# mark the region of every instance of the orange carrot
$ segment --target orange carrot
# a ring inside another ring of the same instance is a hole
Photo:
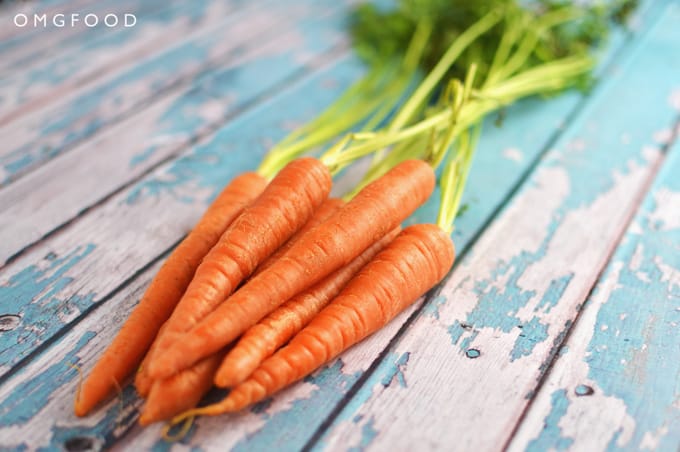
[[[215,384],[220,387],[229,387],[237,385],[247,378],[260,364],[312,320],[315,315],[332,299],[336,296],[353,276],[397,236],[401,228],[396,228],[371,246],[346,266],[339,269],[309,289],[295,296],[248,330],[228,354],[215,375]]]
[[[367,186],[354,198],[323,223],[310,231],[291,247],[289,251],[269,268],[243,286],[223,304],[171,347],[161,351],[157,358],[150,363],[149,371],[153,378],[165,378],[189,366],[198,360],[219,350],[280,305],[301,291],[306,289],[337,269],[347,264],[367,248],[397,226],[428,198],[434,188],[435,176],[431,167],[423,161],[409,159],[399,164],[383,176]]]
[[[143,359],[138,371],[135,375],[134,382],[134,386],[138,395],[142,398],[147,398],[152,385],[154,380],[151,379],[145,369],[148,365],[150,355],[153,351],[154,345],[157,342],[154,342],[146,356]]]
[[[328,198],[321,205],[305,225],[301,228],[283,245],[275,252],[271,255],[261,264],[257,268],[253,275],[254,276],[269,266],[284,253],[302,235],[325,220],[336,210],[343,204],[343,200],[336,198]],[[158,342],[154,341],[149,351],[142,362],[140,369],[135,376],[135,385],[137,392],[141,397],[146,398],[148,395],[154,380],[150,378],[146,369],[150,360],[150,356],[154,355]],[[159,334],[162,335],[163,327]]]
[[[134,385],[139,396],[143,398],[147,398],[154,380],[150,378],[147,371],[150,358],[154,353],[158,345],[158,340],[154,340],[147,353],[144,357],[134,378]],[[164,324],[160,329],[156,339],[162,335],[165,327]]]
[[[236,219],[206,256],[197,269],[194,277],[168,321],[155,352],[150,358],[149,366],[150,376],[155,379],[167,378],[175,372],[156,377],[152,371],[155,360],[179,337],[194,326],[226,299],[242,280],[251,274],[259,264],[277,249],[310,219],[313,213],[327,197],[331,187],[331,177],[327,168],[316,158],[300,158],[291,162],[278,173],[260,196]],[[190,364],[217,351],[232,341],[228,341],[208,353],[198,356]]]
[[[203,396],[211,389],[214,375],[224,356],[224,352],[219,352],[200,361],[193,366],[165,380],[154,381],[138,422],[144,426],[160,421],[169,419],[182,412],[195,407]]]
[[[283,245],[279,248],[264,261],[257,268],[253,273],[251,278],[256,276],[263,271],[268,268],[286,252],[305,234],[310,230],[323,222],[327,219],[345,203],[340,198],[327,198],[321,206],[317,210],[305,225],[301,228]]]
[[[194,273],[200,262],[235,218],[243,211],[244,207],[260,195],[266,184],[265,179],[255,173],[249,172],[235,178],[217,197],[194,228],[169,256],[151,283],[141,300],[83,384],[75,404],[75,414],[83,417],[96,405],[114,392],[135,369],[153,341],[161,326],[169,317],[189,284]]]
[[[451,267],[454,259],[454,247],[449,236],[436,225],[422,224],[405,228],[395,239],[355,276],[336,298],[284,347],[268,359],[244,382],[234,388],[225,399],[213,405],[188,411],[173,420],[173,424],[193,415],[215,415],[239,410],[265,398],[282,388],[306,376],[348,348],[382,327],[443,278]]]

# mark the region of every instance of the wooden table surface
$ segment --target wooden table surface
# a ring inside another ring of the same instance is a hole
[[[160,425],[144,429],[136,425],[140,400],[131,387],[88,418],[76,419],[71,409],[79,379],[76,365],[87,373],[175,244],[184,236],[218,190],[238,172],[255,168],[269,146],[297,124],[312,117],[366,70],[350,50],[345,30],[351,0],[279,1],[46,0],[0,3],[0,449],[131,450],[428,450],[493,451],[502,450],[677,450],[680,445],[680,143],[680,2],[669,0],[642,0],[629,32],[616,31],[600,54],[599,81],[588,95],[572,92],[550,100],[527,100],[507,110],[502,128],[486,124],[463,203],[467,206],[454,234],[459,259],[445,281],[386,327],[310,377],[250,410],[235,415],[199,419],[184,441],[170,445],[159,438]],[[134,27],[15,26],[16,14],[82,14],[133,13],[137,19]],[[408,222],[434,221],[438,201],[436,196]]]

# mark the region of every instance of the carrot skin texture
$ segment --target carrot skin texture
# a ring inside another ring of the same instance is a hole
[[[139,396],[143,398],[147,398],[152,385],[154,381],[148,374],[148,367],[150,360],[150,358],[154,353],[158,345],[158,337],[162,335],[166,325],[162,325],[156,338],[152,343],[147,353],[144,357],[140,365],[137,373],[135,374],[134,383],[135,388]]]
[[[209,314],[232,293],[241,282],[254,271],[258,264],[263,261],[304,225],[328,196],[331,188],[331,176],[327,168],[316,158],[300,158],[291,162],[279,172],[255,201],[245,209],[223,234],[218,242],[203,259],[185,293],[167,322],[165,330],[149,363],[150,376],[155,379],[167,378],[176,371],[161,376],[155,375],[153,371],[157,358],[178,338]],[[212,353],[207,353],[194,360],[191,364]],[[211,352],[216,352],[223,347],[219,347]]]
[[[251,278],[256,276],[268,268],[277,260],[281,257],[305,234],[313,228],[317,226],[327,219],[345,203],[340,198],[327,198],[321,205],[305,225],[301,228],[284,244],[280,247],[263,262],[257,268],[253,273]]]
[[[270,266],[273,262],[284,254],[295,242],[302,235],[325,220],[344,203],[340,198],[327,198],[315,212],[309,220],[294,235],[258,266],[253,274],[253,277]],[[146,369],[150,360],[150,356],[155,355],[158,345],[158,341],[154,341],[147,355],[140,366],[140,370],[135,376],[135,385],[137,392],[141,397],[146,398],[148,395],[154,380],[150,378]],[[163,327],[158,334],[162,335]]]
[[[255,173],[249,172],[236,177],[226,186],[209,207],[194,228],[169,256],[150,284],[144,295],[109,347],[105,351],[83,384],[74,408],[76,415],[85,417],[96,405],[115,392],[135,370],[163,324],[169,317],[189,284],[198,265],[229,225],[265,188],[267,180]]]
[[[151,363],[149,371],[154,378],[165,378],[189,366],[201,358],[213,353],[234,340],[242,333],[284,302],[349,262],[371,245],[397,226],[428,198],[434,189],[435,177],[433,170],[427,163],[417,160],[407,160],[396,166],[383,176],[367,186],[350,201],[326,221],[305,235],[283,256],[268,269],[251,280],[231,296],[228,303],[224,303],[191,330],[171,349],[163,350],[157,360]]]
[[[303,378],[342,352],[382,327],[443,278],[451,267],[454,259],[454,247],[449,236],[438,227],[430,224],[420,224],[405,228],[400,235],[357,274],[336,298],[284,347],[260,365],[249,379],[232,389],[228,396],[220,402],[201,408],[194,414],[213,415],[238,411],[271,395],[280,389]]]
[[[397,236],[401,229],[398,227],[372,245],[346,266],[337,270],[312,287],[289,300],[247,331],[225,358],[215,376],[215,384],[219,387],[233,387],[247,379],[258,366],[311,321],[315,315],[339,293],[354,275]]]
[[[149,391],[147,400],[143,408],[139,421],[140,425],[145,426],[152,423],[169,419],[182,412],[195,407],[203,396],[211,389],[214,375],[224,356],[224,352],[219,352],[200,361],[193,366],[165,380],[154,381]]]
[[[152,385],[154,380],[151,379],[145,369],[148,365],[149,359],[149,353],[144,359],[143,359],[139,370],[135,376],[134,383],[135,388],[138,395],[142,398],[147,398]],[[152,347],[153,350],[153,344]]]

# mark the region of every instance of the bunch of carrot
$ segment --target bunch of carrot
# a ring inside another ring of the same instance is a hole
[[[525,10],[514,0],[489,0],[489,5],[464,9],[470,2],[459,2],[471,23],[438,55],[425,45],[435,29],[431,19],[447,15],[433,14],[416,22],[410,44],[396,75],[378,67],[349,90],[329,109],[276,145],[255,172],[238,176],[220,193],[193,230],[169,256],[126,323],[82,385],[75,402],[76,415],[86,415],[135,373],[135,387],[146,401],[139,421],[143,424],[174,418],[173,423],[197,415],[212,415],[239,410],[300,379],[383,326],[443,278],[454,261],[454,249],[450,238],[484,116],[526,96],[553,94],[577,85],[589,76],[594,63],[586,52],[594,25],[607,22],[608,14],[548,0],[541,0],[539,11]],[[373,161],[362,182],[345,201],[329,197],[333,176],[359,158],[373,154]],[[400,229],[400,223],[429,198],[435,186],[435,169],[442,163],[440,212],[436,224],[422,224]],[[385,126],[378,129],[408,90],[422,59],[436,62]],[[227,398],[215,404],[195,409],[200,399],[213,386],[232,388]],[[333,144],[319,159],[299,156],[329,142]],[[391,18],[401,24],[412,9],[405,7]],[[441,2],[433,0],[431,5],[437,12]],[[446,78],[450,74],[465,74],[460,78]],[[363,120],[361,131],[351,131]]]
[[[321,160],[309,157],[294,159],[267,183],[263,177],[250,172],[236,178],[224,189],[193,230],[167,259],[130,317],[83,384],[75,401],[76,415],[86,415],[138,369],[134,382],[141,396],[147,398],[140,419],[143,425],[170,418],[194,407],[213,385],[233,388],[226,400],[191,413],[214,414],[240,409],[265,398],[277,390],[305,376],[384,325],[443,278],[453,264],[454,252],[449,235],[436,225],[421,224],[400,230],[400,223],[429,198],[435,186],[433,166],[421,160],[406,160],[367,186],[347,202],[328,197],[331,187],[331,172]]]

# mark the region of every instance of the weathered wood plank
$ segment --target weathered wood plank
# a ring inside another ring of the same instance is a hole
[[[184,2],[174,7],[149,15],[135,27],[119,29],[116,33],[106,34],[97,39],[82,42],[82,46],[44,61],[39,61],[37,65],[10,76],[0,81],[0,124],[6,124],[29,112],[46,106],[55,101],[72,95],[85,85],[95,83],[104,76],[118,73],[122,68],[135,66],[143,59],[172,47],[185,40],[193,33],[204,34],[225,21],[225,17],[242,5],[244,0],[223,0],[210,2]]]
[[[97,26],[89,27],[81,20],[73,26],[55,27],[50,21],[47,27],[28,25],[23,28],[21,37],[0,41],[0,78],[8,77],[9,73],[23,71],[35,64],[42,58],[51,58],[58,54],[66,53],[81,40],[96,39],[100,34],[118,33],[119,29],[108,29],[101,20]],[[172,7],[168,2],[156,0],[106,0],[79,5],[77,10],[73,10],[74,5],[70,2],[67,4],[71,11],[79,13],[83,18],[86,14],[93,13],[103,18],[106,14],[116,14],[121,15],[127,13],[134,14],[138,20],[144,20],[146,14],[155,10]],[[7,18],[1,20],[13,21],[14,14]],[[66,12],[60,8],[59,13],[65,14]]]
[[[187,152],[180,160],[167,164],[138,183],[115,196],[31,249],[0,271],[0,295],[5,313],[21,316],[21,323],[14,330],[0,334],[0,376],[45,341],[65,328],[72,320],[103,299],[149,262],[172,246],[190,228],[207,201],[235,174],[254,166],[265,152],[262,129],[270,104],[266,103],[257,109],[239,117],[200,146]],[[278,75],[279,79],[304,71],[306,64],[312,65],[334,45],[341,34],[328,31],[333,21],[320,19],[300,26],[295,46],[232,73],[225,71],[223,76],[236,82],[239,89],[252,90],[251,81],[257,79],[267,81],[261,72],[266,68],[266,77]],[[275,112],[277,121],[286,121],[292,102],[302,112],[316,112],[320,102],[327,101],[336,91],[321,88],[319,78],[315,77],[303,87],[297,87],[286,103],[280,103]],[[224,80],[216,80],[216,84],[194,94],[199,100],[209,96],[223,104],[218,95],[228,96],[232,91],[222,90]],[[170,117],[170,129],[200,113],[192,111],[191,96],[184,108],[176,111],[177,117]],[[360,68],[355,63],[334,74],[335,78],[345,80],[355,78]],[[307,89],[313,89],[319,94],[311,99],[299,99]],[[335,16],[335,30],[341,30],[341,13]],[[122,137],[113,136],[113,145],[125,144]],[[81,165],[86,173],[91,166]],[[133,132],[132,140],[139,137]]]
[[[4,450],[38,449],[61,450],[71,450],[66,445],[75,443],[78,437],[82,443],[91,444],[90,448],[84,447],[76,450],[99,450],[123,434],[130,424],[137,419],[136,409],[141,405],[130,386],[124,389],[122,396],[123,402],[112,401],[92,416],[78,420],[73,414],[73,405],[78,383],[77,370],[72,366],[82,366],[97,359],[116,333],[120,324],[139,299],[159,266],[155,264],[137,277],[127,286],[125,293],[116,295],[108,302],[116,306],[114,317],[109,310],[96,310],[76,326],[59,342],[58,347],[52,347],[38,356],[27,366],[0,387],[0,447]]]
[[[195,434],[176,448],[194,447],[206,450],[267,450],[275,447],[279,450],[299,450],[307,444],[315,432],[395,335],[409,316],[408,311],[371,338],[348,352],[322,370],[252,410],[235,415],[198,420]],[[466,201],[471,206],[460,220],[455,240],[461,247],[468,242],[482,229],[526,169],[551,139],[554,132],[571,115],[580,98],[576,95],[570,94],[546,103],[526,102],[510,110],[507,116],[507,122],[502,129],[487,128],[482,136],[479,158],[474,166]],[[145,448],[162,447],[158,428],[144,429],[134,428],[117,447],[119,451],[133,446]],[[433,221],[438,200],[433,200],[409,221]],[[400,380],[403,357],[389,355],[392,371],[385,385],[393,379]],[[640,19],[640,28],[646,28],[659,11],[646,11]],[[337,449],[350,449],[353,444],[343,443]],[[370,426],[363,430],[370,437]],[[399,408],[393,412],[402,412],[404,408]],[[413,427],[409,428],[403,431],[413,432]]]
[[[509,447],[510,451],[556,448],[563,450],[641,450],[676,451],[680,443],[680,179],[680,143],[677,139],[664,167],[600,280],[595,291],[588,299],[574,328],[530,406]]]
[[[572,123],[494,223],[482,235],[437,294],[389,351],[388,358],[381,362],[316,445],[318,449],[355,446],[370,450],[382,450],[394,447],[473,450],[499,450],[508,441],[543,373],[564,337],[655,172],[662,156],[654,144],[655,133],[673,123],[679,111],[669,101],[678,85],[670,74],[680,73],[680,61],[673,58],[680,35],[677,25],[680,14],[679,5],[669,5],[660,21],[626,61],[595,94],[591,105]]]
[[[220,67],[206,72],[191,85],[179,85],[149,106],[65,154],[54,159],[25,177],[0,190],[0,229],[11,238],[0,243],[0,264],[19,251],[71,219],[77,214],[146,172],[155,165],[183,149],[186,145],[215,128],[227,118],[300,69],[300,63],[308,63],[311,56],[317,56],[343,41],[344,11],[339,4],[331,2],[307,2],[302,9],[275,5],[244,22],[232,24],[228,37],[212,34],[210,40],[225,60]],[[186,68],[170,58],[164,58],[152,65],[161,81],[173,73],[177,76]],[[141,90],[148,90],[150,86],[159,87],[146,77],[139,82]],[[125,89],[131,102],[138,97],[132,84]],[[284,11],[297,22],[277,23]],[[90,94],[94,101],[102,99],[102,89]],[[177,71],[167,71],[171,63],[179,67]],[[254,39],[249,30],[255,30],[259,35]],[[94,148],[98,158],[90,158]],[[181,52],[184,57],[192,52]]]
[[[202,72],[223,64],[240,49],[256,48],[258,40],[252,39],[259,31],[266,38],[282,20],[269,12],[264,4],[257,4],[225,18],[221,25],[214,29],[205,29],[145,61],[133,62],[95,83],[85,85],[44,109],[0,127],[0,134],[4,135],[6,145],[0,152],[0,186],[14,180],[105,127],[117,121],[171,89],[187,85]],[[272,30],[262,32],[257,26],[267,27]]]
[[[188,156],[157,172],[144,183],[110,201],[124,207],[129,196],[136,202],[145,202],[132,212],[101,206],[29,252],[11,265],[15,269],[39,270],[39,257],[53,249],[64,255],[86,242],[90,236],[103,242],[87,254],[85,264],[66,260],[33,278],[26,276],[23,291],[58,272],[56,278],[36,289],[65,300],[72,294],[86,294],[95,291],[94,301],[98,301],[108,292],[106,287],[99,293],[98,286],[117,287],[109,281],[118,261],[121,269],[148,261],[140,247],[166,247],[180,237],[183,229],[194,221],[205,201],[227,179],[237,172],[251,167],[264,151],[263,140],[276,139],[283,134],[288,121],[304,119],[319,110],[320,106],[335,97],[338,89],[355,79],[362,70],[356,65],[345,74],[337,68],[322,74],[252,111],[218,133],[213,140],[195,148]],[[200,421],[198,430],[191,442],[222,450],[230,445],[251,450],[274,444],[297,450],[308,441],[311,434],[375,358],[375,351],[383,349],[407,317],[403,316],[368,341],[344,355],[343,359],[255,410],[232,417]],[[554,131],[552,127],[531,127],[537,124],[560,124],[578,103],[578,96],[570,95],[540,106],[525,103],[509,113],[522,111],[517,115],[510,114],[505,129],[488,131],[482,146],[495,156],[490,159],[494,173],[495,192],[491,195],[483,182],[492,176],[478,177],[480,164],[476,165],[467,201],[472,207],[462,218],[459,228],[460,236],[474,236],[474,230],[465,228],[475,224],[478,231],[521,176],[522,172],[540,152],[541,144],[549,140]],[[55,412],[62,428],[54,429],[63,438],[78,432],[78,422],[70,414],[70,403],[75,383],[75,373],[70,373],[61,381],[48,384],[44,389],[46,393],[67,384],[66,393],[49,399],[63,407]],[[132,444],[138,448],[157,440],[157,430],[150,429],[143,432],[137,431],[121,447]],[[56,357],[54,363],[64,361],[67,348],[58,344],[43,355]],[[415,217],[421,221],[431,220],[434,207],[433,202]],[[25,418],[16,420],[8,432],[17,431],[30,421]],[[27,416],[34,424],[47,417],[48,410],[36,416],[34,411]],[[117,222],[129,225],[127,231],[105,231]],[[112,299],[100,309],[116,309],[120,306]],[[112,413],[113,408],[98,414],[103,419]],[[521,150],[522,162],[516,162],[517,149]],[[108,421],[109,431],[115,429],[115,421]],[[14,375],[4,384],[12,384],[19,375]],[[98,331],[104,326],[102,321],[94,322]],[[83,337],[69,335],[74,344]],[[112,319],[112,311],[107,310],[104,319]],[[328,87],[333,79],[337,85],[335,90]],[[125,243],[136,244],[133,250],[127,249]],[[510,144],[513,152],[505,152]],[[51,380],[49,375],[39,381]],[[59,256],[48,255],[54,261]]]

